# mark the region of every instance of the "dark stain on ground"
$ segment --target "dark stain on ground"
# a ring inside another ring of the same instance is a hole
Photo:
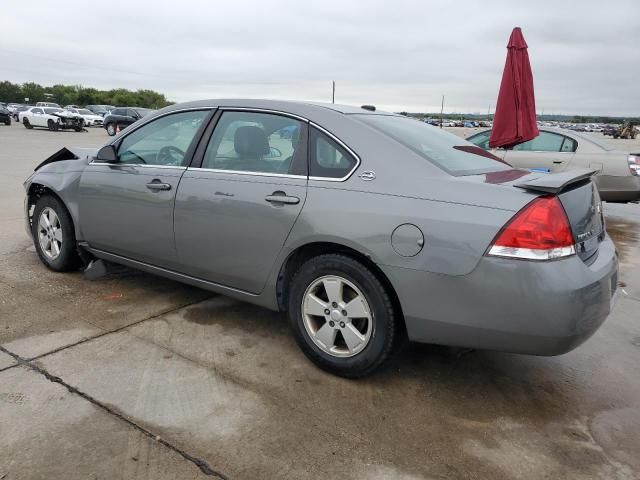
[[[281,313],[272,311],[256,306],[238,301],[229,301],[229,303],[210,307],[200,306],[190,308],[185,311],[184,316],[185,320],[201,325],[218,325],[225,329],[242,330],[256,335],[255,341],[250,338],[242,338],[242,345],[247,348],[253,347],[260,338],[284,335],[288,335],[288,328],[285,318]]]
[[[618,217],[607,217],[606,222],[606,226],[607,232],[615,243],[621,262],[627,259],[633,246],[637,244],[640,239],[640,224]]]

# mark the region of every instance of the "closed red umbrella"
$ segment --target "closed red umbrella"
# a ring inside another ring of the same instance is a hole
[[[516,27],[512,32],[507,46],[508,52],[498,97],[489,143],[490,148],[503,147],[507,148],[530,140],[539,135],[536,118],[533,78],[525,41],[520,28]]]

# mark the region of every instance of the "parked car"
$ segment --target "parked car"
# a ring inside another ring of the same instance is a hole
[[[3,123],[8,126],[11,125],[11,115],[8,109],[4,107],[0,106],[0,123]]]
[[[87,109],[69,107],[71,108],[65,108],[66,110],[71,112],[77,114],[82,117],[84,121],[84,125],[88,127],[95,126],[103,126],[103,117],[99,115],[93,113]]]
[[[64,129],[73,129],[79,132],[83,130],[84,122],[80,115],[59,108],[47,107],[38,107],[36,106],[19,113],[19,117],[24,126],[28,129],[35,127],[43,127],[53,131]]]
[[[23,112],[33,107],[31,107],[27,105],[16,106],[12,114],[13,119],[17,122],[19,122],[20,121],[19,116],[20,112]]]
[[[608,125],[604,127],[602,131],[603,135],[608,136],[612,136],[618,131],[618,127],[616,126],[615,126]]]
[[[538,137],[508,150],[503,149],[491,150],[491,152],[516,168],[535,168],[555,173],[584,168],[595,170],[594,180],[602,199],[611,202],[630,202],[640,200],[640,153],[630,154],[616,150],[612,147],[599,141],[594,137],[563,129],[549,128],[542,128]],[[485,150],[489,150],[490,129],[470,136],[467,140]]]
[[[38,107],[46,107],[61,108],[59,104],[50,102],[37,102],[36,105]]]
[[[93,113],[99,115],[103,117],[111,112],[116,107],[109,105],[87,105],[85,108],[89,110]]]
[[[8,103],[6,106],[7,110],[9,110],[10,114],[14,115],[13,114],[17,108],[21,106],[21,104],[13,103]]]
[[[414,341],[553,356],[575,348],[593,334],[608,315],[617,280],[617,260],[614,245],[605,231],[601,203],[587,169],[551,174],[515,170],[496,157],[448,132],[402,116],[353,107],[259,100],[211,100],[170,106],[142,119],[99,149],[62,149],[41,163],[26,181],[25,223],[42,263],[54,271],[74,271],[84,262],[95,275],[108,260],[288,313],[291,330],[304,353],[320,367],[343,376],[356,377],[371,373],[385,361],[404,332]],[[283,129],[296,131],[292,136],[280,135]]]
[[[113,136],[116,134],[118,129],[123,129],[139,120],[149,114],[154,112],[154,110],[144,108],[132,107],[117,107],[104,117],[104,127],[107,131],[108,135]]]

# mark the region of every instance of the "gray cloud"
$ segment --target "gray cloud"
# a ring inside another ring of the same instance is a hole
[[[161,91],[174,101],[232,96],[301,99],[329,101],[332,79],[337,81],[337,102],[355,104],[372,103],[386,109],[415,111],[438,110],[441,96],[446,95],[446,111],[486,111],[495,101],[505,60],[507,39],[513,26],[521,26],[529,45],[539,112],[640,115],[640,46],[634,38],[640,16],[640,3],[635,0],[622,0],[613,6],[601,1],[537,1],[533,2],[457,0],[453,2],[399,1],[333,1],[314,2],[239,0],[228,2],[195,1],[161,2],[150,0],[111,3],[68,0],[61,2],[4,2],[0,26],[4,36],[0,48],[1,78],[16,82],[34,81],[44,84],[64,83],[105,88],[150,88]]]

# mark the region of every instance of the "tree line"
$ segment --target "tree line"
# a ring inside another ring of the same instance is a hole
[[[145,89],[134,91],[123,89],[100,90],[93,88],[86,88],[79,85],[63,85],[43,86],[33,82],[21,84],[16,84],[3,80],[0,84],[0,101],[8,103],[25,103],[34,104],[41,101],[47,101],[57,103],[62,106],[71,104],[82,106],[94,104],[102,105],[127,106],[132,106],[157,109],[171,104],[163,94],[151,90]]]

